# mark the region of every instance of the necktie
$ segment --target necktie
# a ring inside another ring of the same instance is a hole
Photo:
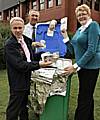
[[[25,40],[20,39],[22,40],[19,40],[22,48],[24,52],[27,59],[27,62],[31,62],[30,57],[30,53],[26,44],[24,41]]]
[[[36,30],[35,26],[33,26],[32,39],[33,42],[35,42],[35,30]],[[34,54],[36,50],[35,47],[32,47],[33,51]]]
[[[35,42],[35,26],[33,26],[32,38],[32,41]]]

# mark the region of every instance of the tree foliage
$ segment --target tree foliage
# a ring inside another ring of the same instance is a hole
[[[0,25],[0,69],[1,69],[5,68],[5,64],[4,55],[4,45],[5,41],[10,35],[10,27],[8,22],[4,21],[2,22],[1,20]]]

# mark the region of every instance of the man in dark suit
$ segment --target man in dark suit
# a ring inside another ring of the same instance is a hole
[[[22,18],[18,17],[15,17],[10,20],[10,25],[12,34],[10,38],[5,42],[5,55],[7,66],[8,79],[9,83],[10,90],[10,94],[8,106],[6,112],[6,120],[18,120],[18,116],[19,118],[19,120],[29,120],[28,117],[28,109],[27,107],[28,97],[30,90],[30,85],[31,71],[33,71],[38,69],[41,67],[45,67],[51,64],[51,62],[40,62],[32,60],[34,59],[32,48],[31,45],[32,41],[31,39],[23,35],[22,35],[24,28],[24,22]]]

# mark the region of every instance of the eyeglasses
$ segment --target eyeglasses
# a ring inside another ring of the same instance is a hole
[[[76,15],[77,17],[86,16],[88,14],[86,13],[81,13]]]

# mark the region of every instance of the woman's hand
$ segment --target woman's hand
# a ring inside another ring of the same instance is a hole
[[[66,29],[63,28],[61,31],[61,33],[65,40],[67,37],[68,39],[68,35]]]
[[[72,64],[71,66],[64,68],[64,70],[63,74],[66,75],[70,75],[75,72],[76,72],[76,70],[73,66]]]

